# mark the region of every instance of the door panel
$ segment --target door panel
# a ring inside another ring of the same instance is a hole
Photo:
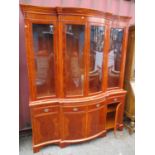
[[[86,134],[86,108],[81,108],[81,109],[77,107],[73,107],[72,109],[67,110],[68,112],[64,112],[63,115],[63,139],[66,140],[72,140],[85,138]],[[70,113],[69,111],[70,110]]]
[[[59,116],[57,112],[53,112],[55,113],[50,113],[37,115],[37,116],[33,118],[34,122],[34,143],[36,143],[36,144],[52,140],[56,140],[59,139],[59,119],[58,115]]]
[[[120,85],[120,74],[121,64],[122,52],[123,40],[124,30],[121,28],[111,28],[110,35],[110,48],[108,56],[108,88],[115,87],[119,87]]]
[[[84,54],[85,36],[85,27],[84,25],[72,24],[65,24],[64,27],[64,32],[65,30],[64,37],[64,41],[65,39],[64,46],[64,67],[63,71],[64,79],[64,90],[65,96],[68,96],[83,95],[84,89]]]
[[[87,136],[92,136],[104,130],[105,130],[106,116],[106,107],[104,106],[102,106],[98,108],[96,108],[92,110],[88,111],[88,131]],[[97,107],[100,105],[98,104],[96,104]]]
[[[54,25],[52,24],[32,24],[33,43],[34,64],[35,73],[35,77],[34,82],[36,89],[36,96],[38,97],[42,97],[54,95],[56,94],[55,89],[55,67],[54,63],[55,59],[54,44]]]
[[[89,66],[89,93],[91,93],[98,92],[102,90],[103,70],[103,62],[104,50],[103,52],[104,46],[104,26],[91,25],[90,28],[90,46],[89,57],[90,61]]]

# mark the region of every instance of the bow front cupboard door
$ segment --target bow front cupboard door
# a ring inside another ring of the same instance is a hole
[[[73,107],[64,107],[63,110],[63,140],[77,140],[82,139],[86,137],[86,107],[84,106],[75,106]]]
[[[33,109],[33,113],[32,117],[33,123],[34,128],[33,129],[35,134],[34,135],[34,144],[38,144],[50,141],[56,141],[60,139],[59,124],[60,126],[59,115],[59,107],[55,106],[56,107],[51,106],[49,107],[45,106],[47,107],[43,107],[35,108]]]
[[[88,107],[88,124],[87,135],[88,137],[93,136],[102,132],[105,133],[106,131],[105,132],[106,116],[106,105],[103,103],[99,103],[89,106]]]

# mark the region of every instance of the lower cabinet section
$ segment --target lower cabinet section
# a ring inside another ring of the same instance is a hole
[[[47,144],[56,143],[62,147],[67,144],[85,141],[91,139],[105,135],[107,130],[112,129],[116,130],[123,127],[122,120],[123,122],[124,102],[124,96],[122,97],[116,97],[115,100],[112,98],[110,98],[101,102],[94,103],[79,103],[61,104],[55,105],[52,103],[47,105],[47,104],[31,107],[32,122],[33,132],[33,146],[34,152],[38,152],[41,147]]]

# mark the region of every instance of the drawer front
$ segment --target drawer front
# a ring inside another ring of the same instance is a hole
[[[39,15],[35,13],[29,13],[27,14],[27,18],[28,18],[32,20],[36,20],[35,21],[37,20],[48,21],[56,21],[57,19],[57,17],[55,16],[47,15],[39,14]]]
[[[87,17],[83,16],[63,16],[62,19],[64,21],[73,21],[76,22],[74,21],[86,22],[87,21]]]
[[[107,99],[108,103],[110,103],[121,102],[124,98],[124,96],[116,96],[108,98],[108,101]]]
[[[105,104],[105,102],[101,102],[99,103],[93,104],[88,106],[88,110],[91,110],[100,108],[104,106]]]
[[[42,107],[34,108],[32,109],[33,113],[33,115],[42,114],[50,113],[54,112],[52,113],[60,111],[59,110],[59,106],[44,106],[46,107]]]
[[[85,107],[87,106],[74,106],[72,107],[63,107],[63,112],[66,112],[64,113],[69,112],[73,112],[71,113],[75,112],[73,113],[80,112],[85,112],[87,108]]]

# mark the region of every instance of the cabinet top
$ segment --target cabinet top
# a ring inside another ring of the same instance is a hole
[[[20,4],[20,7],[23,13],[23,14],[28,13],[44,14],[45,16],[45,14],[50,15],[48,14],[53,15],[76,15],[93,16],[99,16],[103,18],[105,18],[111,20],[117,20],[117,19],[128,22],[131,18],[132,17],[125,16],[121,16],[115,15],[111,13],[107,12],[104,12],[96,10],[84,8],[68,7],[50,7],[40,6],[36,6],[24,4]]]

